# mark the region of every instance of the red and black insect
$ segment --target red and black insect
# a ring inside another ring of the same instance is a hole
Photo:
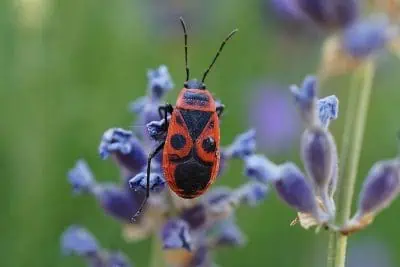
[[[219,118],[222,114],[224,107],[223,105],[217,106],[211,94],[206,88],[204,82],[210,70],[216,61],[226,43],[237,31],[237,29],[233,30],[225,39],[222,43],[212,62],[203,75],[201,81],[194,80],[189,80],[189,72],[187,56],[187,35],[186,26],[184,20],[179,18],[184,31],[185,53],[186,81],[178,97],[175,108],[169,104],[159,107],[160,115],[164,119],[165,123],[166,138],[159,144],[149,156],[147,168],[147,177],[146,200],[149,195],[150,166],[152,158],[163,149],[163,157],[162,166],[165,178],[169,186],[178,196],[188,199],[194,198],[204,193],[214,181],[219,170],[220,152],[220,137]],[[170,115],[169,122],[167,116]]]

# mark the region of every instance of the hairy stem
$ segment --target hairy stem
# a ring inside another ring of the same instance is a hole
[[[345,225],[350,216],[354,189],[360,157],[368,109],[372,87],[375,69],[373,61],[368,61],[354,73],[354,81],[350,93],[348,106],[346,112],[346,117],[345,128],[343,133],[340,163],[340,174],[338,184],[338,191],[336,197],[337,208],[336,223],[339,226]],[[339,233],[331,233],[329,243],[328,252],[327,267],[344,267],[345,263],[347,242],[347,236],[344,236]]]

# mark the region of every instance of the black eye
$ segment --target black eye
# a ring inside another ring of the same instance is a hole
[[[184,136],[180,134],[174,134],[171,138],[170,140],[171,144],[174,149],[178,150],[182,149],[185,145],[186,144],[186,140]]]
[[[203,150],[209,153],[217,151],[216,150],[216,143],[214,139],[212,138],[214,137],[207,137],[207,138],[203,140],[202,144],[202,148],[205,149]]]
[[[186,82],[184,82],[184,88],[188,88],[188,83]]]

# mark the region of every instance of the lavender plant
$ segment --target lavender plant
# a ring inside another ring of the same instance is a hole
[[[364,182],[359,198],[358,207],[354,216],[350,218],[352,200],[362,144],[363,136],[374,75],[377,56],[388,48],[398,56],[400,52],[398,28],[399,3],[391,0],[379,1],[379,5],[394,7],[387,9],[383,8],[384,13],[376,14],[372,5],[372,13],[364,17],[360,15],[361,5],[356,1],[333,0],[335,1],[296,0],[296,5],[303,14],[329,33],[322,49],[321,62],[318,71],[318,77],[306,77],[301,87],[292,86],[291,89],[303,120],[305,128],[301,142],[301,153],[306,175],[293,163],[285,163],[277,166],[277,176],[273,180],[278,193],[285,202],[298,211],[298,217],[291,224],[299,222],[304,229],[315,226],[328,228],[332,232],[328,248],[327,267],[345,267],[347,236],[368,226],[383,209],[389,206],[399,193],[400,172],[398,157],[377,162],[371,169]],[[324,82],[330,77],[353,72],[352,84],[349,89],[349,97],[341,148],[339,157],[334,139],[328,128],[329,121],[337,117],[338,101],[336,97],[331,96],[318,103],[316,97],[317,81]]]
[[[167,187],[162,173],[160,157],[152,163],[150,180],[151,192],[148,202],[138,216],[134,217],[144,200],[146,184],[146,175],[143,171],[146,167],[148,153],[155,145],[155,140],[159,139],[164,121],[159,117],[158,108],[165,94],[174,87],[166,66],[162,66],[148,72],[148,86],[147,95],[131,103],[129,109],[136,114],[137,120],[131,130],[119,128],[110,128],[104,132],[99,147],[99,154],[102,159],[112,159],[120,169],[121,183],[103,183],[97,182],[87,163],[82,159],[78,160],[75,165],[68,173],[68,180],[72,187],[74,194],[88,194],[93,196],[108,215],[112,217],[121,224],[123,237],[128,242],[136,242],[154,235],[154,249],[151,261],[153,266],[180,266],[184,267],[213,266],[213,252],[221,247],[240,247],[246,243],[246,238],[240,229],[235,218],[235,210],[241,206],[255,207],[263,201],[268,193],[268,185],[262,181],[269,176],[259,168],[261,158],[255,154],[256,148],[255,131],[251,129],[237,136],[233,142],[221,149],[221,167],[219,175],[221,176],[228,165],[230,159],[242,159],[245,164],[245,173],[253,179],[235,189],[215,186],[202,197],[192,200],[185,200],[178,197]],[[83,257],[89,266],[98,267],[112,267],[129,266],[126,260],[118,262],[109,260],[116,258],[106,250],[102,250],[93,236],[81,227],[71,226],[64,233],[61,241],[63,250]]]

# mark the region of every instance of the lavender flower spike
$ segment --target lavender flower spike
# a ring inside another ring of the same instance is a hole
[[[239,135],[235,138],[232,144],[225,149],[225,155],[229,158],[244,158],[254,153],[256,149],[256,133],[254,129],[251,129]]]
[[[267,183],[275,179],[276,179],[278,172],[278,166],[267,158],[265,156],[256,154],[257,155],[251,155],[247,157],[244,159],[245,163],[245,175],[255,180],[260,182]]]
[[[92,256],[98,253],[100,249],[99,245],[97,241],[94,236],[85,229],[77,225],[72,225],[65,230],[61,237],[61,248],[63,253],[68,255],[71,254],[75,254],[81,256]]]
[[[163,249],[184,249],[188,251],[192,251],[191,237],[189,231],[189,225],[185,221],[178,219],[172,219],[167,221],[163,227],[161,233],[161,237],[163,244]]]
[[[72,185],[73,191],[75,193],[88,193],[92,191],[93,187],[96,183],[94,179],[93,174],[90,169],[87,163],[87,162],[82,159],[81,159],[76,162],[76,163],[74,167],[68,172],[68,180],[71,185]]]
[[[142,190],[142,191],[146,190],[147,184],[147,174],[142,172],[138,174],[134,177],[129,180],[129,184],[131,188],[132,189],[136,191],[137,190]],[[151,173],[150,176],[149,186],[151,191],[158,192],[165,188],[166,181],[165,180],[161,174],[157,173]]]
[[[337,119],[338,115],[339,102],[338,98],[334,95],[332,95],[318,100],[318,113],[320,121],[323,127],[326,128],[329,126],[331,120],[333,120]]]
[[[309,75],[304,80],[301,87],[294,85],[290,86],[290,89],[300,110],[301,115],[307,127],[310,126],[318,125],[319,123],[316,110],[317,102],[316,94],[317,88],[317,80],[315,76]]]
[[[298,211],[304,213],[312,214],[316,219],[319,219],[318,207],[314,193],[311,185],[306,179],[304,175],[294,163],[288,162],[280,165],[280,172],[279,179],[275,181],[275,186],[278,193],[281,198],[290,206],[294,208]]]
[[[168,71],[168,69],[165,65],[161,65],[156,69],[147,71],[148,82],[148,86],[151,97],[154,100],[158,100],[162,98],[165,94],[166,93],[172,89],[174,85],[172,81],[171,77]]]

